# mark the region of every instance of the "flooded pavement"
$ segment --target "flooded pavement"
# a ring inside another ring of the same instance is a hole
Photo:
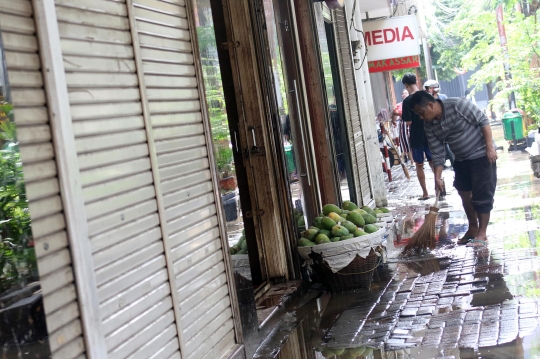
[[[255,358],[334,358],[339,359],[364,358],[540,358],[540,259],[537,252],[540,245],[539,213],[540,199],[540,180],[533,176],[527,152],[507,152],[507,144],[502,139],[501,126],[493,126],[496,142],[505,146],[505,152],[499,153],[498,170],[499,178],[494,207],[488,232],[489,242],[487,248],[475,248],[457,245],[456,240],[467,231],[467,222],[457,191],[452,188],[453,172],[447,169],[443,172],[448,192],[447,197],[440,204],[441,210],[437,224],[438,241],[437,248],[429,254],[404,260],[396,256],[400,248],[421,224],[432,199],[422,204],[416,199],[422,194],[413,171],[409,182],[394,166],[394,182],[388,184],[390,206],[399,221],[399,235],[393,245],[388,245],[388,261],[377,269],[371,289],[331,295],[316,283],[306,295],[294,304],[293,308],[256,353]],[[426,172],[428,184],[432,183],[433,176],[430,170]]]

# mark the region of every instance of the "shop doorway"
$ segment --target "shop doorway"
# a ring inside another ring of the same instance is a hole
[[[335,161],[334,169],[336,178],[338,179],[340,202],[348,200],[358,204],[358,199],[356,194],[350,150],[349,139],[345,115],[343,92],[337,51],[338,51],[334,29],[332,13],[324,3],[315,3],[313,6],[315,21],[319,43],[319,49],[324,80],[327,105],[329,117],[328,125],[332,150]]]
[[[258,11],[258,26],[260,38],[259,60],[265,70],[263,80],[269,101],[269,108],[272,113],[272,118],[278,119],[275,141],[276,151],[281,152],[285,169],[284,183],[282,195],[284,201],[287,205],[293,248],[299,235],[320,212],[321,205],[319,196],[316,164],[313,147],[312,136],[303,75],[298,48],[298,38],[293,3],[288,1],[268,0],[261,0],[257,6],[262,6],[264,12]]]
[[[232,2],[221,0],[197,0],[196,14],[198,35],[204,74],[208,109],[213,134],[214,154],[220,175],[220,185],[232,264],[238,288],[252,288],[260,325],[269,317],[263,313],[273,313],[275,308],[265,308],[265,304],[274,302],[265,299],[265,293],[274,285],[289,282],[301,278],[299,264],[295,261],[297,237],[321,210],[309,117],[306,107],[307,102],[298,51],[298,42],[292,2],[267,0]]]
[[[333,155],[333,163],[316,164],[309,109],[301,58],[294,1],[258,0],[237,6],[222,0],[197,0],[196,14],[199,43],[203,65],[210,121],[214,139],[215,156],[218,169],[233,265],[249,266],[250,278],[256,288],[266,288],[273,283],[299,278],[299,269],[294,261],[296,242],[299,235],[320,212],[322,206],[316,166],[330,166],[336,177],[340,195],[337,202],[345,200],[357,201],[353,178],[335,37],[330,11],[326,16],[320,3],[313,8],[321,60],[321,75],[325,88],[327,115],[324,120],[327,124]]]
[[[229,246],[227,250],[231,253],[232,263],[240,276],[255,287],[262,286],[266,283],[267,276],[260,262],[258,251],[257,236],[248,186],[248,170],[244,165],[244,157],[239,141],[239,131],[238,116],[235,106],[226,105],[234,91],[233,82],[228,71],[221,69],[227,65],[220,62],[215,24],[210,0],[196,0],[194,10],[195,21],[197,30],[199,50],[202,67],[209,121],[212,133],[214,164],[217,168],[219,187],[225,220]],[[217,27],[221,26],[218,19]]]
[[[308,119],[302,108],[306,100],[302,88],[302,79],[295,74],[301,73],[295,60],[284,62],[283,54],[288,53],[293,60],[296,52],[284,51],[275,8],[278,2],[264,1],[238,3],[221,0],[197,0],[195,14],[204,74],[210,124],[213,133],[214,155],[220,176],[220,187],[233,269],[242,279],[242,288],[251,283],[255,300],[263,297],[265,292],[273,285],[300,278],[300,270],[294,259],[298,234],[320,209],[316,188],[315,167],[312,156]],[[294,48],[294,37],[286,40]],[[292,68],[295,76],[287,76],[291,72],[285,66]]]

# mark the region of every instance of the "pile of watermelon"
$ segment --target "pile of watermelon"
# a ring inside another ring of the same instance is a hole
[[[245,229],[243,229],[242,234],[237,244],[229,248],[230,253],[231,255],[240,254],[247,254],[247,244],[245,234]]]

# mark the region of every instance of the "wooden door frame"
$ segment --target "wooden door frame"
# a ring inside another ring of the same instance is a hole
[[[221,11],[220,15],[223,20],[214,17],[214,24],[220,26],[220,31],[216,31],[216,38],[220,63],[225,86],[232,85],[231,91],[225,91],[227,108],[230,124],[237,123],[237,136],[235,146],[241,151],[235,151],[235,159],[237,168],[243,165],[246,169],[248,194],[251,206],[258,251],[258,260],[261,267],[262,281],[271,279],[286,282],[290,277],[290,268],[287,260],[286,235],[281,224],[281,211],[277,175],[273,152],[275,151],[271,121],[265,109],[264,93],[261,87],[259,66],[255,43],[250,0],[212,0],[212,10],[216,15]],[[251,264],[253,254],[250,250],[248,241],[248,252]],[[248,207],[241,206],[245,218]]]
[[[259,65],[261,89],[263,96],[266,100],[264,109],[269,127],[269,131],[272,135],[272,160],[276,167],[276,180],[278,201],[281,205],[280,214],[284,229],[284,238],[289,274],[289,279],[301,278],[299,261],[293,259],[296,257],[297,227],[293,210],[294,206],[292,202],[285,156],[283,148],[283,134],[278,106],[273,72],[269,70],[272,60],[269,53],[268,33],[266,19],[267,15],[264,8],[264,0],[250,1],[254,35],[257,40],[255,46]],[[289,91],[287,91],[288,97],[289,109],[292,105]],[[270,0],[272,7],[275,16],[274,0]],[[279,30],[276,25],[278,43],[280,39]],[[288,90],[287,84],[285,83],[286,89]],[[286,57],[282,52],[281,56]]]
[[[329,20],[323,17],[324,32],[328,41],[329,59],[331,67],[333,81],[337,82],[338,86],[334,86],[334,95],[336,99],[337,110],[340,115],[340,121],[339,125],[342,133],[341,144],[343,148],[344,161],[346,162],[346,169],[347,183],[349,188],[350,200],[355,203],[359,203],[359,200],[356,189],[354,188],[356,181],[356,175],[352,161],[351,148],[349,142],[350,135],[347,124],[348,120],[344,102],[347,93],[342,80],[341,72],[342,70],[339,62],[338,47],[338,43],[336,37],[334,19]],[[337,178],[339,178],[339,169],[337,165],[337,154],[335,154]],[[341,196],[341,179],[338,184],[340,192],[339,196],[342,201],[343,199]],[[327,33],[330,28],[331,34]]]
[[[328,110],[326,105],[327,101],[323,80],[321,75],[322,67],[316,28],[314,21],[313,2],[302,0],[289,0],[294,2],[300,50],[302,55],[303,73],[307,99],[310,114],[314,148],[317,162],[317,172],[319,181],[322,204],[340,204],[339,186],[334,171],[334,159],[328,130],[329,116]]]
[[[257,236],[255,227],[254,218],[246,216],[246,213],[253,212],[253,207],[250,198],[250,188],[247,180],[248,174],[247,168],[242,165],[244,161],[242,150],[243,146],[239,145],[240,128],[238,122],[230,119],[239,119],[242,108],[238,106],[237,99],[236,82],[238,81],[235,73],[232,56],[229,53],[229,47],[235,46],[228,41],[228,34],[230,31],[226,22],[224,9],[222,0],[210,0],[214,24],[214,28],[218,50],[218,55],[227,111],[229,131],[232,133],[231,138],[233,146],[233,158],[236,165],[237,185],[239,189],[240,199],[240,205],[243,215],[244,228],[246,238],[256,238]],[[264,284],[267,278],[266,269],[263,262],[260,261],[258,241],[247,241],[249,259],[251,266],[252,283],[256,286]]]

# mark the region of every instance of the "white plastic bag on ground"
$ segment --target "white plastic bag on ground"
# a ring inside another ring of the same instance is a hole
[[[533,142],[531,145],[531,147],[527,147],[526,150],[531,156],[535,156],[540,154],[539,147],[539,146],[538,142]]]

